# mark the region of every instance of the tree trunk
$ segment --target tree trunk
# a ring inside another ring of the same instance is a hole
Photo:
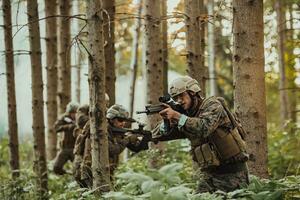
[[[8,100],[7,98],[8,108],[8,119],[9,125],[8,134],[9,138],[10,158],[10,165],[12,172],[12,176],[14,179],[19,176],[19,153],[18,130],[17,118],[16,107],[15,84],[14,62],[13,51],[12,29],[11,16],[11,4],[10,0],[3,0],[2,6],[3,12],[4,31],[5,49],[6,72],[7,78],[7,94]]]
[[[286,76],[285,55],[284,57],[285,53],[286,47],[285,49],[286,35],[286,20],[284,6],[281,0],[276,0],[275,5],[275,7],[277,15],[277,31],[278,37],[277,42],[278,40],[277,49],[278,47],[279,66],[279,73],[280,77],[279,82],[280,105],[280,107],[281,126],[284,126],[285,123],[288,118],[289,111],[288,110],[289,106],[288,103],[287,86],[286,88],[287,83]]]
[[[71,47],[70,40],[71,42],[70,35],[70,20],[66,17],[61,17],[57,19],[59,23],[58,44],[58,56],[59,54],[58,61],[58,113],[61,114],[65,112],[66,106],[71,100],[71,67],[70,63],[71,59],[71,50],[70,52]],[[71,8],[71,4],[70,0],[58,0],[59,9],[60,13],[58,14],[65,16],[70,16]]]
[[[214,96],[218,95],[217,92],[216,70],[215,67],[215,39],[214,32],[215,34],[214,25],[214,0],[208,0],[207,5],[207,9],[208,15],[210,19],[207,25],[208,29],[208,62],[209,76],[210,96]]]
[[[82,66],[84,62],[85,58],[83,51],[79,48],[77,48],[76,55],[77,55],[76,62],[76,75],[75,92],[76,100],[79,104],[81,101],[81,72]],[[73,6],[74,10],[74,14],[83,14],[85,11],[85,2],[81,1],[77,1],[76,3],[76,7],[75,5]],[[85,24],[81,21],[83,20],[78,20],[77,24],[77,33],[75,34],[79,34],[80,39],[82,39],[80,35],[81,34],[80,32],[82,28]]]
[[[233,0],[233,55],[234,91],[235,109],[241,120],[243,126],[247,133],[249,134],[247,140],[250,153],[254,155],[256,159],[252,162],[249,162],[250,172],[260,177],[268,177],[267,164],[267,141],[266,118],[266,100],[265,91],[264,68],[264,55],[263,6],[263,2],[260,0],[244,1],[246,0]]]
[[[199,15],[198,20],[200,31],[199,29],[200,33],[200,67],[201,67],[204,74],[201,74],[202,81],[204,82],[202,90],[202,94],[204,98],[206,95],[206,82],[208,75],[208,71],[206,67],[205,66],[205,56],[204,58],[205,50],[205,32],[206,24],[205,20],[203,20],[202,16],[207,16],[207,14],[206,9],[204,4],[204,0],[199,0],[199,4],[200,16]]]
[[[155,104],[159,102],[158,100],[161,95],[162,97],[163,91],[163,71],[162,48],[161,36],[160,15],[160,0],[145,0],[145,34],[146,64],[147,96],[147,104]],[[148,118],[148,128],[152,130],[162,118],[158,115],[149,115]],[[153,157],[155,158],[150,159],[150,166],[156,169],[159,165],[157,157]],[[163,151],[163,145],[153,145],[152,148],[159,149],[160,152]]]
[[[46,21],[46,48],[47,54],[46,58],[47,66],[46,65],[47,73],[47,103],[46,101],[47,109],[47,118],[48,134],[47,132],[48,138],[48,158],[51,160],[55,158],[57,151],[57,135],[54,129],[54,124],[57,118],[57,98],[56,100],[57,94],[57,54],[57,18],[47,18]],[[47,0],[45,0],[45,13],[46,17],[50,16],[54,16],[58,13],[56,12],[57,8],[56,3],[51,2]]]
[[[154,104],[159,102],[158,99],[163,93],[163,78],[162,71],[163,73],[162,52],[162,43],[160,39],[161,38],[160,23],[160,0],[145,0],[145,25],[146,61],[146,68],[147,72],[146,76],[147,84],[147,104]],[[160,119],[159,115],[153,115],[148,117],[150,127],[153,128]]]
[[[34,164],[34,170],[37,176],[37,185],[40,197],[43,198],[47,196],[48,189],[47,176],[47,172],[45,144],[45,135],[44,118],[43,91],[42,70],[41,55],[40,32],[39,24],[38,7],[37,0],[27,0],[28,25],[30,42],[30,52],[31,66],[32,88],[32,96],[33,128],[34,150],[35,159]]]
[[[138,14],[139,18],[136,20],[135,25],[135,29],[133,37],[132,50],[131,64],[132,76],[131,84],[130,89],[130,93],[129,98],[130,96],[130,101],[129,112],[131,117],[133,117],[134,104],[135,96],[135,88],[137,73],[138,69],[139,51],[139,43],[140,33],[140,29],[142,22],[141,18],[142,12],[142,8],[143,0],[139,0],[138,5]]]
[[[109,168],[108,145],[107,124],[105,114],[106,108],[104,98],[105,100],[105,69],[104,50],[103,27],[103,17],[101,12],[99,12],[99,8],[103,8],[100,0],[89,0],[87,3],[87,11],[86,9],[87,17],[88,32],[89,58],[89,82],[90,104],[90,128],[92,144],[92,158],[93,186],[96,189],[101,192],[110,190],[110,175]]]
[[[103,27],[104,37],[105,45],[104,43],[105,56],[105,60],[106,80],[105,78],[106,84],[106,92],[109,96],[110,100],[110,105],[116,104],[115,103],[115,83],[116,79],[115,70],[115,56],[114,39],[115,41],[114,33],[115,27],[114,29],[115,23],[114,25],[115,17],[115,0],[103,0],[103,8],[105,11],[103,15],[104,15],[104,23]]]
[[[286,52],[287,74],[287,79],[288,83],[287,84],[288,90],[289,110],[290,114],[289,115],[289,119],[294,123],[298,122],[297,121],[297,86],[295,83],[295,81],[297,77],[297,75],[295,67],[295,57],[294,50],[295,46],[294,39],[294,27],[293,20],[294,22],[293,11],[293,2],[289,2],[287,6],[289,11],[289,16],[290,16],[289,20],[290,24],[289,25],[289,29],[286,34],[287,38],[286,48]]]
[[[203,54],[205,52],[201,52],[202,48],[201,46],[202,44],[201,39],[202,34],[200,28],[200,11],[199,0],[184,0],[185,8],[185,12],[186,34],[186,42],[187,58],[187,62],[188,66],[187,73],[192,77],[198,81],[202,90],[202,95],[205,96],[205,75],[206,71],[203,62],[204,57]]]
[[[161,15],[163,18],[163,19],[161,23],[162,41],[162,53],[163,71],[163,93],[164,95],[168,94],[168,33],[167,14],[167,0],[162,0],[161,3]]]

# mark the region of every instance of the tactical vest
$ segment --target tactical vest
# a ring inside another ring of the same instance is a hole
[[[206,138],[204,143],[194,148],[194,155],[196,160],[201,168],[206,168],[215,167],[219,166],[223,164],[235,163],[246,162],[249,158],[246,149],[246,144],[244,140],[245,132],[239,122],[236,117],[234,117],[227,107],[223,99],[221,98],[216,98],[222,105],[232,125],[232,128],[228,130],[222,127],[218,127],[215,131]]]

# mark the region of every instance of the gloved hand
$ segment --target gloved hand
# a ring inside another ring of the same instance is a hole
[[[127,139],[129,143],[134,144],[140,141],[137,135],[135,134],[129,133],[127,134],[126,134],[125,138]]]

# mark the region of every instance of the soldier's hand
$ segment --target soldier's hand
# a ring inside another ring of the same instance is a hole
[[[170,107],[167,107],[167,108],[163,110],[159,113],[163,119],[167,119],[171,121],[173,122],[171,123],[178,122],[181,114],[179,112],[175,111]]]
[[[126,138],[128,139],[129,143],[135,144],[135,143],[139,142],[138,136],[135,134],[131,134],[131,133],[127,135]]]

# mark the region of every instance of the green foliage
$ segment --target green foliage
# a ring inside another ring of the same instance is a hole
[[[290,123],[286,125],[285,130],[281,131],[273,125],[270,125],[269,129],[268,140],[269,171],[270,171],[272,176],[276,178],[280,178],[289,175],[298,175],[300,167],[300,158],[298,154],[299,153],[300,139],[300,130],[296,128],[295,124]]]

